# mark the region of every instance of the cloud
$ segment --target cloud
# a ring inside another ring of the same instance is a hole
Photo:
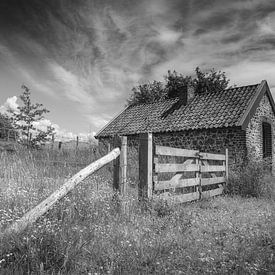
[[[12,96],[11,98],[10,96],[2,106],[0,106],[0,113],[5,114],[9,114],[9,111],[17,112],[18,111],[17,107],[19,106],[17,102],[17,98],[16,96]]]
[[[275,33],[275,2],[267,0],[236,0],[232,1],[220,0],[203,1],[199,0],[176,0],[170,1],[162,0],[140,1],[112,0],[100,1],[61,1],[57,0],[41,1],[29,0],[16,6],[14,1],[2,0],[0,14],[0,32],[1,36],[0,59],[13,68],[15,75],[19,75],[38,91],[55,99],[73,102],[85,123],[92,125],[93,129],[97,130],[101,127],[123,108],[133,86],[151,80],[161,80],[170,68],[185,74],[191,74],[197,65],[205,69],[213,67],[227,71],[233,83],[246,83],[265,78],[273,85],[273,71],[275,56],[275,41],[273,37]]]

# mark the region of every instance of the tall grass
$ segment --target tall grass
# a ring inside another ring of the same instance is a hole
[[[274,200],[236,197],[220,197],[209,200],[172,207],[168,207],[161,201],[155,204],[148,204],[146,210],[140,206],[136,198],[117,198],[127,202],[128,207],[127,211],[121,211],[121,207],[110,186],[111,176],[110,167],[106,167],[86,180],[64,198],[51,210],[23,233],[18,235],[6,236],[0,240],[0,273],[7,274],[149,274],[251,274],[274,272],[274,244],[272,244],[272,215],[275,209]],[[51,152],[19,152],[15,155],[2,154],[0,164],[0,217],[2,229],[22,215],[59,187],[67,178],[80,169],[74,166],[40,165],[37,159],[48,154],[48,159],[52,158]],[[63,157],[69,163],[72,159]]]
[[[271,167],[270,163],[265,161],[260,162],[256,162],[252,161],[243,166],[236,166],[231,169],[229,179],[226,186],[226,192],[231,195],[239,195],[243,197],[263,197],[273,199],[275,199],[275,186],[274,179],[271,174]]]

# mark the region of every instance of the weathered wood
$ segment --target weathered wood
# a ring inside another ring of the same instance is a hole
[[[228,150],[226,147],[225,156],[225,165],[226,169],[225,171],[226,173],[225,172],[226,176],[226,180],[228,180],[229,174],[229,157]]]
[[[216,172],[225,171],[225,166],[219,165],[207,165],[205,166],[201,166],[201,172]]]
[[[168,163],[164,164],[155,164],[155,168],[156,172],[160,173],[167,172],[182,172],[186,171],[190,172],[195,171],[199,171],[199,166],[196,164],[181,164]]]
[[[153,197],[156,199],[162,199],[166,200],[168,204],[175,204],[187,202],[191,201],[198,200],[200,195],[199,196],[199,192],[196,192],[184,194],[179,194],[177,195],[166,192],[161,194]]]
[[[173,178],[169,181],[158,181],[156,185],[155,183],[155,190],[164,190],[174,188],[180,188],[194,186],[199,185],[199,179],[195,178],[181,179],[177,179]],[[180,177],[182,176],[180,175],[179,175]]]
[[[120,159],[120,163],[119,180],[120,190],[122,194],[126,195],[128,190],[127,185],[127,138],[126,136],[122,136],[121,139],[121,148]]]
[[[108,154],[94,162],[80,171],[67,181],[57,190],[46,199],[24,215],[24,216],[14,223],[4,231],[4,234],[16,233],[20,233],[28,226],[35,222],[36,220],[44,214],[58,201],[62,198],[69,192],[75,188],[79,183],[91,174],[105,165],[118,157],[120,153],[120,148],[116,148]]]
[[[162,146],[158,146],[157,144],[156,149],[156,154],[159,155],[175,156],[184,157],[191,157],[195,158],[199,152],[198,150],[190,150],[177,148]]]
[[[120,158],[115,158],[113,162],[113,189],[119,191],[120,187]],[[116,134],[113,138],[112,142],[113,148],[121,148],[121,140],[119,136],[117,135]]]
[[[203,186],[215,184],[220,183],[224,183],[225,181],[225,177],[214,177],[212,178],[201,178],[201,185]]]
[[[199,154],[201,159],[206,160],[204,159],[211,160],[225,160],[226,158],[224,154],[219,154],[205,153],[201,153]]]
[[[224,188],[222,186],[220,187],[215,189],[209,190],[202,192],[202,198],[207,198],[215,196],[220,195],[223,193]]]
[[[152,196],[152,189],[153,185],[152,180],[153,160],[152,133],[145,133],[140,135],[139,157],[139,197],[142,198],[151,198]]]

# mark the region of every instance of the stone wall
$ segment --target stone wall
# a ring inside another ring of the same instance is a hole
[[[239,164],[243,163],[246,159],[247,152],[246,151],[246,142],[245,131],[242,130],[241,127],[226,127],[224,128],[218,128],[206,129],[187,131],[176,132],[170,133],[162,133],[154,134],[153,137],[154,143],[159,145],[175,147],[189,149],[196,149],[202,152],[215,153],[225,153],[225,149],[228,148],[229,152],[229,160],[230,164]]]
[[[184,131],[175,132],[155,133],[153,135],[153,140],[154,144],[159,145],[181,148],[188,149],[196,149],[202,152],[215,153],[225,153],[225,149],[228,148],[229,152],[229,164],[239,164],[243,163],[246,159],[247,154],[246,147],[246,132],[239,127],[225,127],[223,128],[218,128]],[[137,149],[139,144],[138,137],[137,135],[128,136],[128,145]],[[111,139],[101,139],[100,143],[106,145]]]
[[[246,130],[246,141],[248,153],[248,158],[252,160],[260,161],[263,157],[262,122],[268,122],[271,124],[272,132],[272,146],[273,152],[272,156],[273,172],[275,171],[275,145],[274,141],[275,127],[275,117],[269,100],[267,95],[264,95],[260,102],[259,106],[250,121]]]

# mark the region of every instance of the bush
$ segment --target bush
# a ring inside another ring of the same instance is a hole
[[[243,166],[234,167],[232,172],[230,174],[227,183],[225,192],[232,195],[239,195],[243,197],[258,197],[265,196],[269,197],[273,193],[274,185],[272,181],[270,163],[266,161],[261,162],[250,162]]]

